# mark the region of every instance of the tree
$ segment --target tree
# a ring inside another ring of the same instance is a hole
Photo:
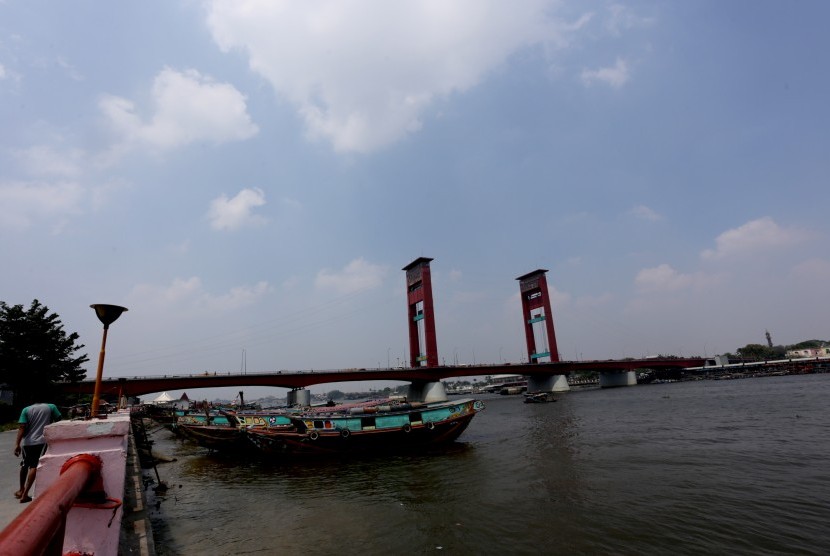
[[[14,404],[19,407],[38,401],[54,400],[60,393],[58,382],[77,382],[83,380],[86,375],[82,365],[89,360],[86,354],[76,355],[78,351],[84,348],[83,344],[75,345],[79,337],[77,333],[66,334],[57,313],[50,313],[48,308],[35,299],[27,311],[22,305],[10,306],[0,300],[0,383],[5,383],[14,394]]]
[[[758,361],[771,359],[775,357],[775,350],[764,345],[758,344],[748,344],[745,346],[736,350],[739,357],[745,360]]]

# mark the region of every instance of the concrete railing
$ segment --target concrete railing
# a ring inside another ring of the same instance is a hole
[[[125,412],[85,421],[63,421],[47,426],[45,432],[48,450],[41,460],[37,475],[35,501],[0,534],[0,554],[94,554],[98,556],[117,556],[123,511],[122,497],[125,491],[125,477],[130,429],[130,415]]]

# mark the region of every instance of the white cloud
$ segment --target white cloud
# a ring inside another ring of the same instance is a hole
[[[9,183],[0,183],[0,228],[15,230],[23,230],[29,228],[35,221],[46,220],[51,220],[69,215],[81,213],[81,204],[85,197],[84,187],[72,182],[45,183],[33,182],[11,182]]]
[[[330,289],[342,294],[346,294],[378,287],[381,285],[388,272],[387,266],[371,264],[361,257],[350,262],[345,268],[338,272],[333,272],[328,269],[324,269],[318,272],[315,282],[316,287],[320,289]]]
[[[717,281],[717,277],[707,275],[703,273],[684,274],[680,273],[668,264],[662,264],[657,267],[642,269],[635,278],[635,283],[642,292],[675,292],[692,288],[698,288],[712,284]]]
[[[212,201],[207,216],[213,229],[220,230],[234,230],[247,225],[258,225],[264,223],[265,219],[252,213],[253,208],[266,204],[264,192],[257,188],[241,190],[236,196],[232,198],[222,195]]]
[[[5,68],[1,63],[0,65],[0,79],[5,79],[7,76]]]
[[[337,151],[369,152],[384,147],[421,128],[425,110],[438,99],[474,88],[516,51],[535,45],[565,46],[568,34],[584,25],[588,18],[584,16],[570,25],[552,19],[551,13],[556,4],[548,0],[528,0],[510,4],[497,0],[458,0],[452,1],[323,0],[312,2],[257,0],[209,3],[207,22],[217,44],[224,50],[241,49],[248,57],[251,69],[265,77],[279,94],[291,102],[304,121],[309,137],[329,140]]]
[[[808,234],[802,230],[794,228],[782,228],[769,217],[763,217],[722,233],[716,239],[716,248],[703,251],[701,257],[708,260],[716,260],[739,256],[751,255],[765,250],[790,247],[802,242],[808,238]]]
[[[463,291],[457,292],[452,296],[452,302],[455,304],[472,304],[480,306],[490,298],[490,294],[485,291]]]
[[[817,283],[827,283],[830,279],[830,261],[817,258],[813,258],[797,265],[793,270],[793,275],[799,278],[814,281]]]
[[[48,145],[39,145],[24,149],[14,150],[12,154],[30,176],[56,176],[69,178],[79,176],[82,172],[86,157],[85,151],[78,149],[58,150]]]
[[[581,309],[590,308],[596,308],[606,306],[615,298],[612,294],[606,292],[597,296],[582,296],[576,299],[574,303],[576,307]]]
[[[72,79],[76,81],[83,81],[84,77],[77,68],[62,58],[58,58],[57,61],[58,66],[65,70],[68,76]]]
[[[246,97],[228,83],[218,83],[194,70],[179,72],[166,67],[156,76],[152,91],[154,110],[149,122],[143,122],[134,103],[126,99],[110,95],[104,96],[99,103],[100,108],[113,127],[128,143],[162,149],[169,149],[186,145],[198,141],[208,141],[216,144],[247,139],[256,134],[258,129],[247,114]]]
[[[656,19],[652,17],[639,16],[631,11],[631,9],[620,4],[613,4],[608,6],[605,26],[612,35],[619,36],[623,30],[638,28],[648,27],[654,24]]]
[[[616,62],[614,66],[601,68],[594,70],[584,69],[581,74],[581,79],[586,86],[591,86],[597,81],[618,89],[622,87],[629,79],[629,71],[628,64],[623,58],[617,58]]]
[[[653,221],[658,221],[663,219],[663,216],[656,212],[652,209],[644,205],[638,205],[630,210],[628,213],[635,217],[642,220]]]
[[[449,274],[449,278],[450,282],[452,282],[456,283],[461,281],[463,276],[462,271],[456,269],[452,269]]]
[[[221,295],[213,295],[206,291],[200,278],[196,277],[185,279],[175,278],[171,284],[164,286],[149,284],[140,284],[134,287],[129,296],[129,301],[133,305],[145,308],[145,312],[151,312],[151,309],[158,309],[170,314],[177,314],[189,316],[208,314],[223,313],[252,305],[271,290],[267,282],[261,281],[252,286],[240,286],[232,288],[226,293]]]

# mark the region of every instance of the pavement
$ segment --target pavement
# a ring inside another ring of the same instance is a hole
[[[26,508],[27,504],[21,504],[18,499],[14,498],[13,493],[19,489],[19,472],[21,459],[13,454],[17,430],[0,432],[0,527],[4,529],[10,523]]]

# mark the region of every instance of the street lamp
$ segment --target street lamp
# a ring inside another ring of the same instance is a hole
[[[98,318],[103,324],[103,335],[97,370],[95,386],[90,414],[90,418],[98,416],[98,410],[100,398],[100,389],[102,378],[105,355],[105,348],[108,329],[110,324],[119,318],[122,313],[128,309],[120,306],[104,304],[94,304],[89,306],[94,309]]]

